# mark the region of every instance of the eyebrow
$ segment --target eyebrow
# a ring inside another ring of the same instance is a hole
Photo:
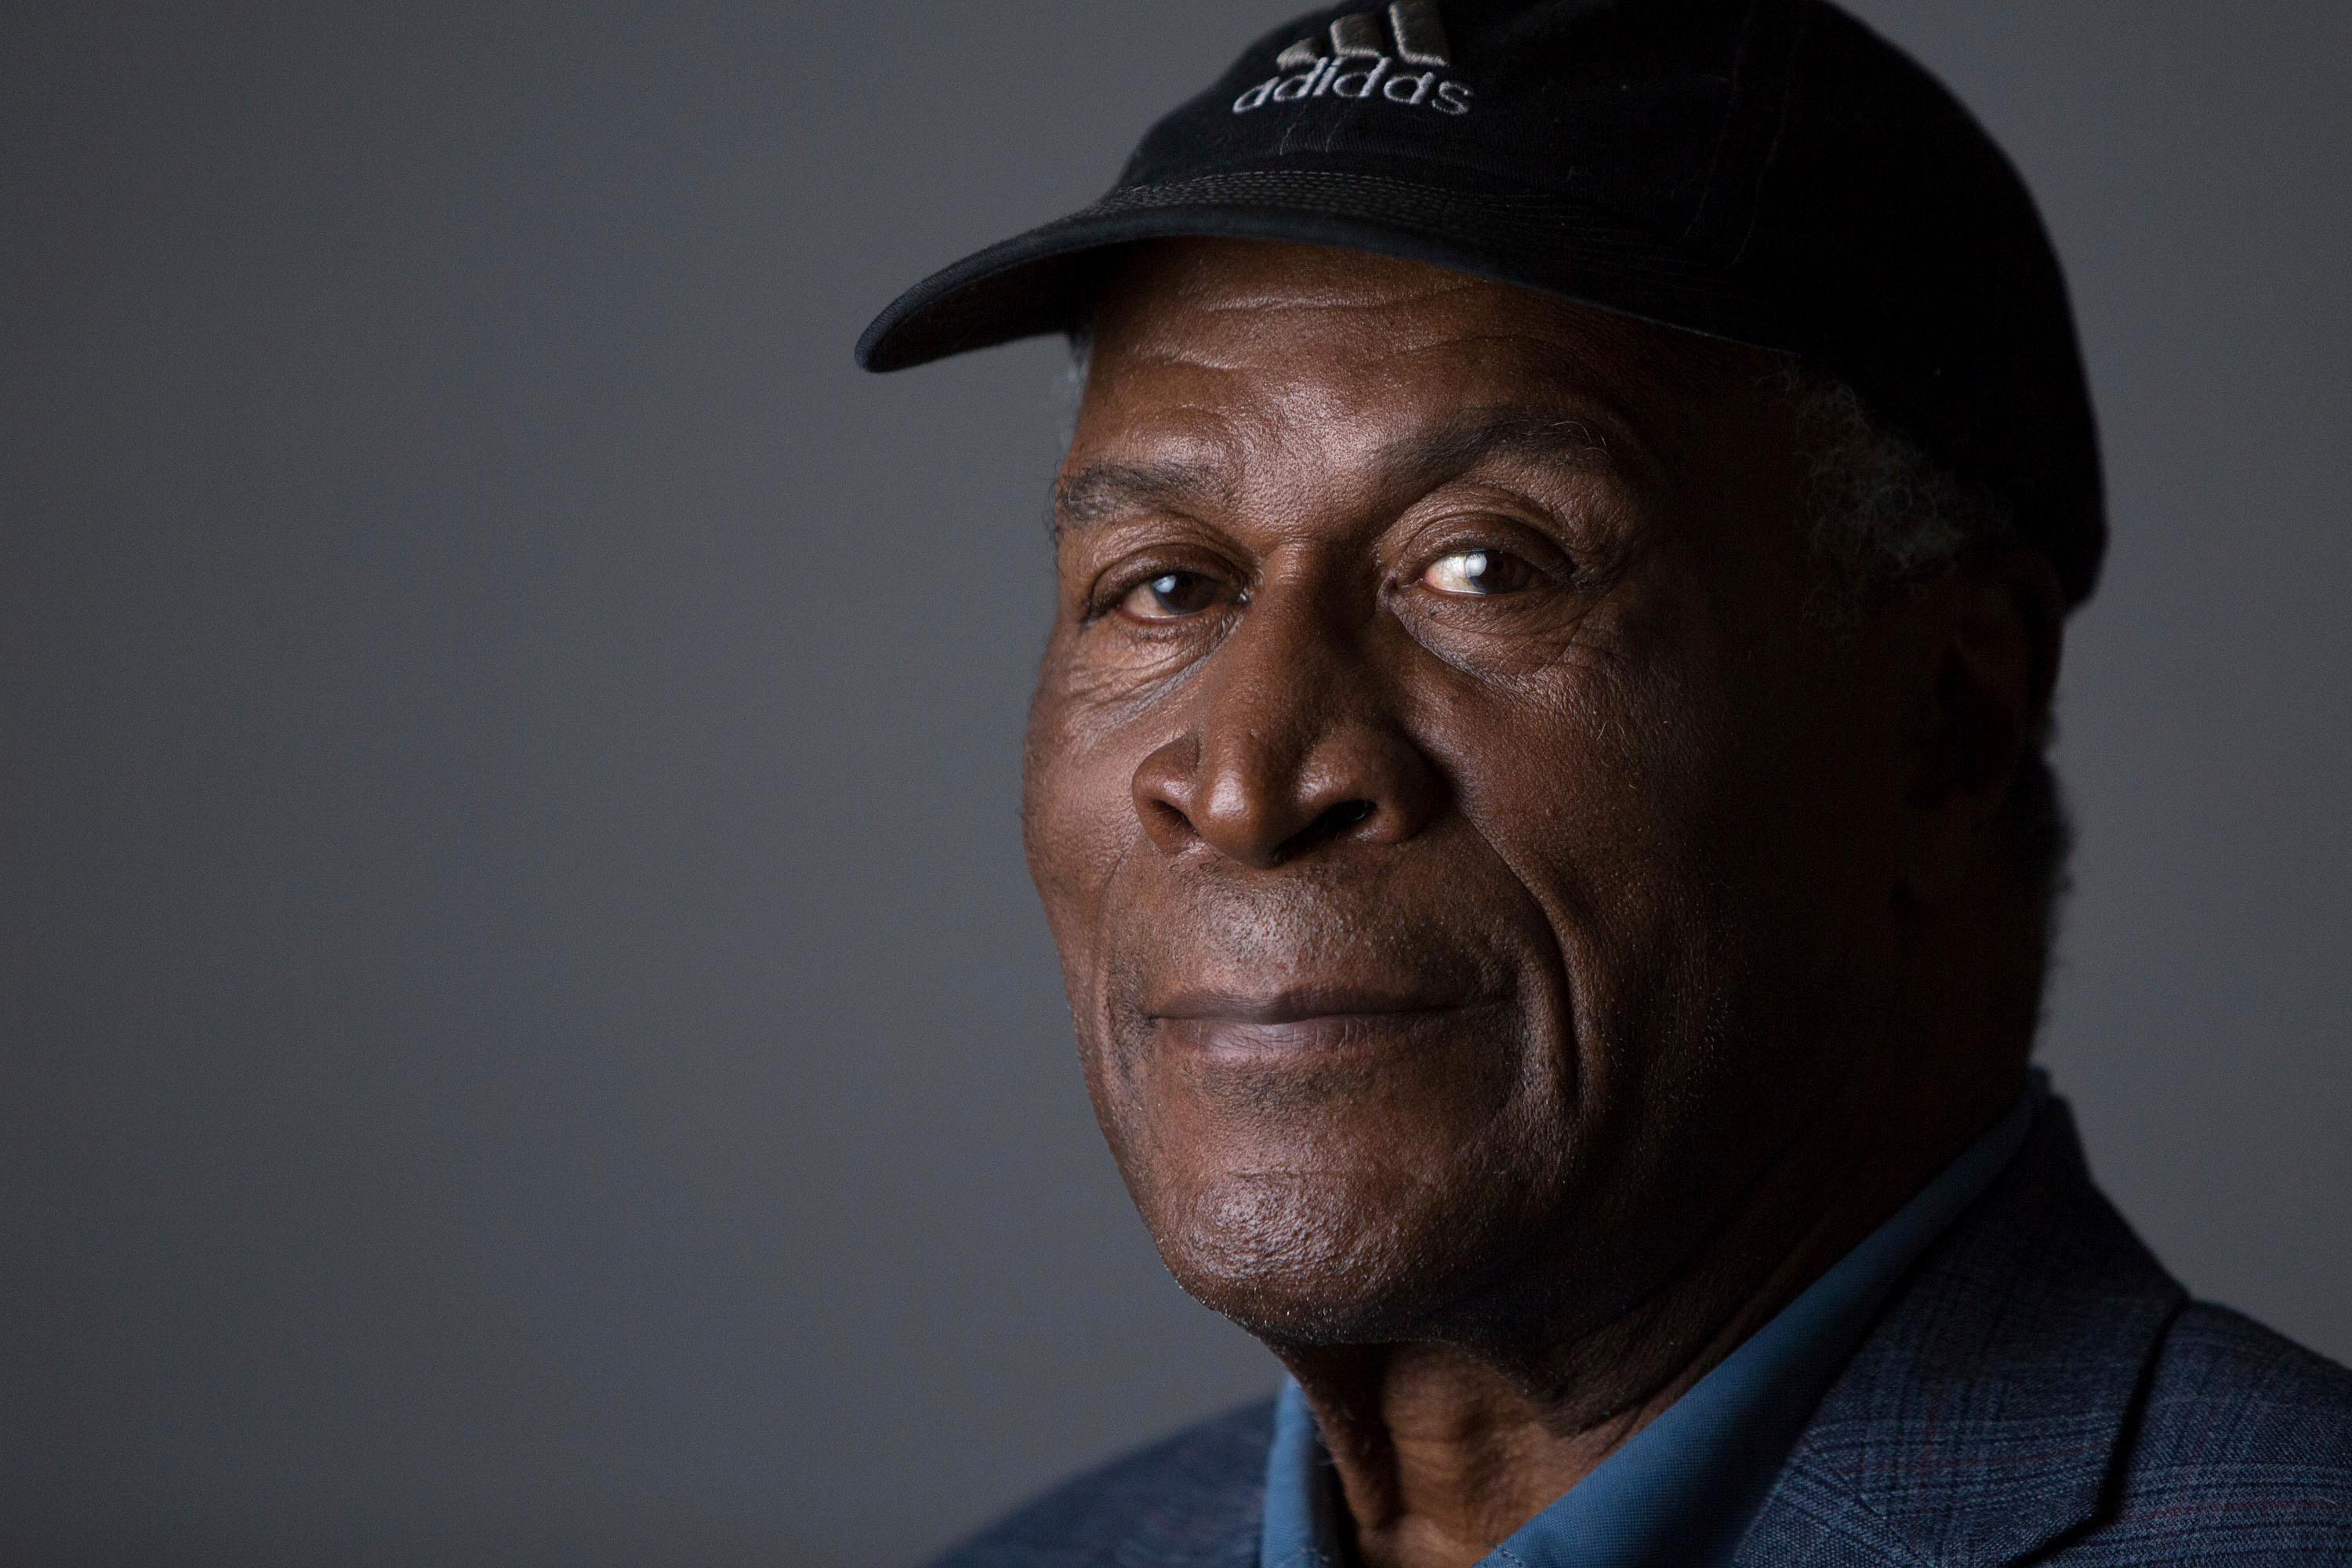
[[[1433,486],[1493,459],[1562,464],[1585,470],[1607,469],[1618,462],[1618,444],[1593,420],[1550,411],[1507,408],[1472,411],[1385,444],[1375,456],[1374,466],[1391,483]],[[1055,485],[1050,528],[1055,538],[1127,513],[1146,510],[1187,510],[1203,504],[1230,507],[1234,493],[1228,475],[1217,465],[1194,461],[1137,462],[1103,460],[1087,464]]]
[[[1181,510],[1204,500],[1230,503],[1233,490],[1223,473],[1210,464],[1186,461],[1133,462],[1105,460],[1090,463],[1057,482],[1054,489],[1051,527],[1056,541],[1066,530],[1081,529],[1127,512],[1150,509]]]

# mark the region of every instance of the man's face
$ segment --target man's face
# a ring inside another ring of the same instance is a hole
[[[1299,247],[1189,241],[1141,250],[1105,295],[1076,437],[1061,477],[1057,614],[1034,706],[1025,764],[1028,854],[1060,951],[1093,1100],[1129,1188],[1176,1278],[1207,1303],[1274,1339],[1347,1341],[1451,1333],[1528,1308],[1600,1321],[1656,1288],[1850,1075],[1884,1004],[1904,752],[1901,701],[1874,676],[1869,634],[1833,636],[1804,613],[1815,579],[1801,521],[1801,466],[1769,358],[1432,268]]]

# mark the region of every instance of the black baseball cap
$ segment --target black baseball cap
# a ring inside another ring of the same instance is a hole
[[[2097,438],[2063,273],[2028,191],[1998,146],[1950,93],[1903,53],[1823,0],[1404,0],[1319,10],[1260,37],[1218,81],[1153,125],[1108,194],[1087,208],[975,253],[916,285],[881,311],[856,345],[859,363],[881,372],[1084,322],[1095,288],[1119,247],[1162,237],[1227,237],[1315,244],[1429,262],[1655,322],[1790,353],[1857,390],[1877,415],[1969,481],[2013,507],[2021,533],[2050,554],[2070,606],[2092,592],[2106,537]]]

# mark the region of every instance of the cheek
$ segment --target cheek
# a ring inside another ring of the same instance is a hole
[[[1057,950],[1082,1062],[1101,1121],[1118,1145],[1106,1076],[1115,1047],[1106,992],[1117,953],[1118,885],[1145,842],[1134,805],[1133,781],[1139,753],[1097,711],[1055,690],[1051,658],[1033,706],[1024,746],[1023,827],[1029,869]]]
[[[1457,702],[1451,711],[1484,729],[1516,721],[1527,738],[1518,749],[1486,748],[1463,782],[1465,807],[1543,906],[1569,977],[1593,1203],[1601,1208],[1704,1216],[1721,1201],[1720,1185],[1761,1160],[1844,1062],[1865,1000],[1852,986],[1858,942],[1886,939],[1884,906],[1870,900],[1881,780],[1836,673],[1801,632],[1695,620],[1597,658],[1559,667],[1539,694],[1515,697],[1508,715]]]
[[[1696,616],[1657,616],[1652,627],[1629,612],[1546,670],[1507,686],[1474,685],[1445,694],[1423,717],[1436,744],[1452,756],[1463,810],[1544,912],[1571,1007],[1581,1115],[1591,1124],[1612,1122],[1670,1091],[1720,1032],[1725,992],[1749,965],[1737,952],[1743,940],[1740,799],[1749,787],[1739,694],[1728,685],[1714,628]]]
[[[1420,718],[1433,748],[1447,758],[1462,809],[1525,883],[1544,900],[1556,929],[1580,925],[1617,906],[1640,904],[1673,878],[1673,868],[1696,858],[1728,743],[1706,684],[1638,649],[1587,647],[1537,675],[1503,686],[1470,682],[1435,695]]]
[[[1132,803],[1132,765],[1079,718],[1070,703],[1054,694],[1049,675],[1033,701],[1024,744],[1023,776],[1023,827],[1027,863],[1056,938],[1067,953],[1071,942],[1083,942],[1092,929],[1104,886],[1113,868],[1129,850],[1137,831]]]

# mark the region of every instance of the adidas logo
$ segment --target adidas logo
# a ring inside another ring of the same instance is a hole
[[[1381,14],[1369,12],[1342,16],[1328,26],[1330,53],[1313,37],[1291,44],[1276,58],[1276,76],[1244,91],[1233,105],[1234,114],[1246,113],[1272,102],[1292,102],[1322,96],[1382,100],[1457,115],[1469,113],[1470,87],[1439,76],[1451,63],[1446,37],[1433,0],[1401,0],[1386,8],[1386,37]]]

